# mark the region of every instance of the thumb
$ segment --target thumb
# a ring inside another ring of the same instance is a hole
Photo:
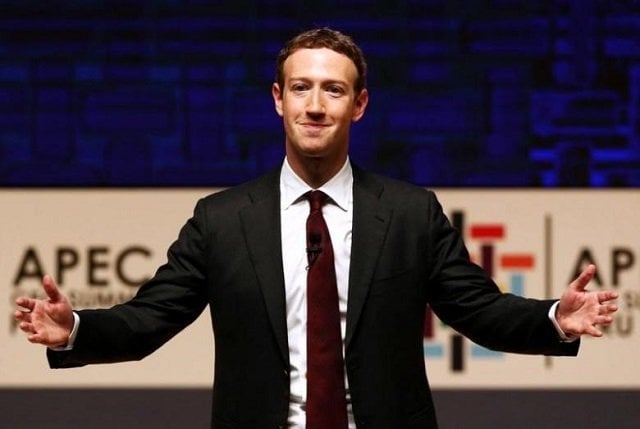
[[[49,298],[52,302],[56,302],[60,300],[61,294],[55,282],[50,275],[45,275],[42,280],[42,285],[45,292]]]
[[[596,271],[596,265],[590,264],[586,267],[585,267],[579,276],[571,285],[574,288],[578,291],[584,291],[587,286],[594,276]]]

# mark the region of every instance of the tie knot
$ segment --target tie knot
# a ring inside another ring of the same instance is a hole
[[[310,208],[311,212],[317,211],[321,210],[322,207],[325,203],[327,199],[327,195],[324,192],[315,190],[317,191],[312,191],[308,193],[307,197],[310,203]]]

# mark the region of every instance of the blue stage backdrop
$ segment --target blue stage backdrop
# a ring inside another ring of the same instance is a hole
[[[584,0],[503,0],[323,1],[243,0],[51,1],[5,0],[0,6],[0,186],[226,186],[245,181],[279,164],[283,157],[283,132],[270,95],[275,55],[284,41],[302,29],[327,25],[353,35],[369,59],[371,104],[364,119],[356,125],[352,140],[352,159],[367,168],[426,186],[515,186],[640,187],[640,2]]]

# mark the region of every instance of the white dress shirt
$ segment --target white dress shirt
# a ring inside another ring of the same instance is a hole
[[[285,159],[281,172],[280,181],[282,252],[285,288],[290,367],[290,398],[289,427],[304,428],[306,419],[304,410],[307,394],[306,370],[307,366],[307,299],[306,295],[307,285],[306,222],[310,210],[308,200],[303,197],[311,188],[295,174]],[[353,179],[351,166],[348,159],[341,170],[331,179],[318,189],[327,194],[329,198],[322,211],[330,233],[334,254],[339,302],[343,348],[346,329],[346,319],[353,211]],[[349,427],[355,428],[345,370],[345,380],[347,392]]]

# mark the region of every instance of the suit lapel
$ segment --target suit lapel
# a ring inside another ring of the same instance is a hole
[[[251,203],[239,211],[250,258],[255,269],[265,302],[268,316],[284,361],[289,363],[289,355],[287,337],[285,291],[282,263],[279,184],[279,168],[256,182],[256,186],[251,187],[248,194]]]
[[[353,192],[354,204],[351,259],[350,264],[347,321],[345,347],[348,348],[356,330],[360,316],[368,294],[374,272],[388,229],[392,214],[392,208],[385,205],[380,200],[384,187],[375,177],[353,166],[354,186]]]
[[[262,291],[270,322],[284,362],[289,362],[288,338],[286,320],[286,305],[281,243],[279,169],[254,183],[248,193],[250,204],[239,210],[250,258],[254,267]],[[392,209],[380,201],[384,186],[371,175],[353,165],[354,183],[353,195],[354,205],[351,259],[350,263],[346,337],[344,344],[348,347],[356,331],[359,319],[368,294],[375,268],[385,239],[392,214]]]

